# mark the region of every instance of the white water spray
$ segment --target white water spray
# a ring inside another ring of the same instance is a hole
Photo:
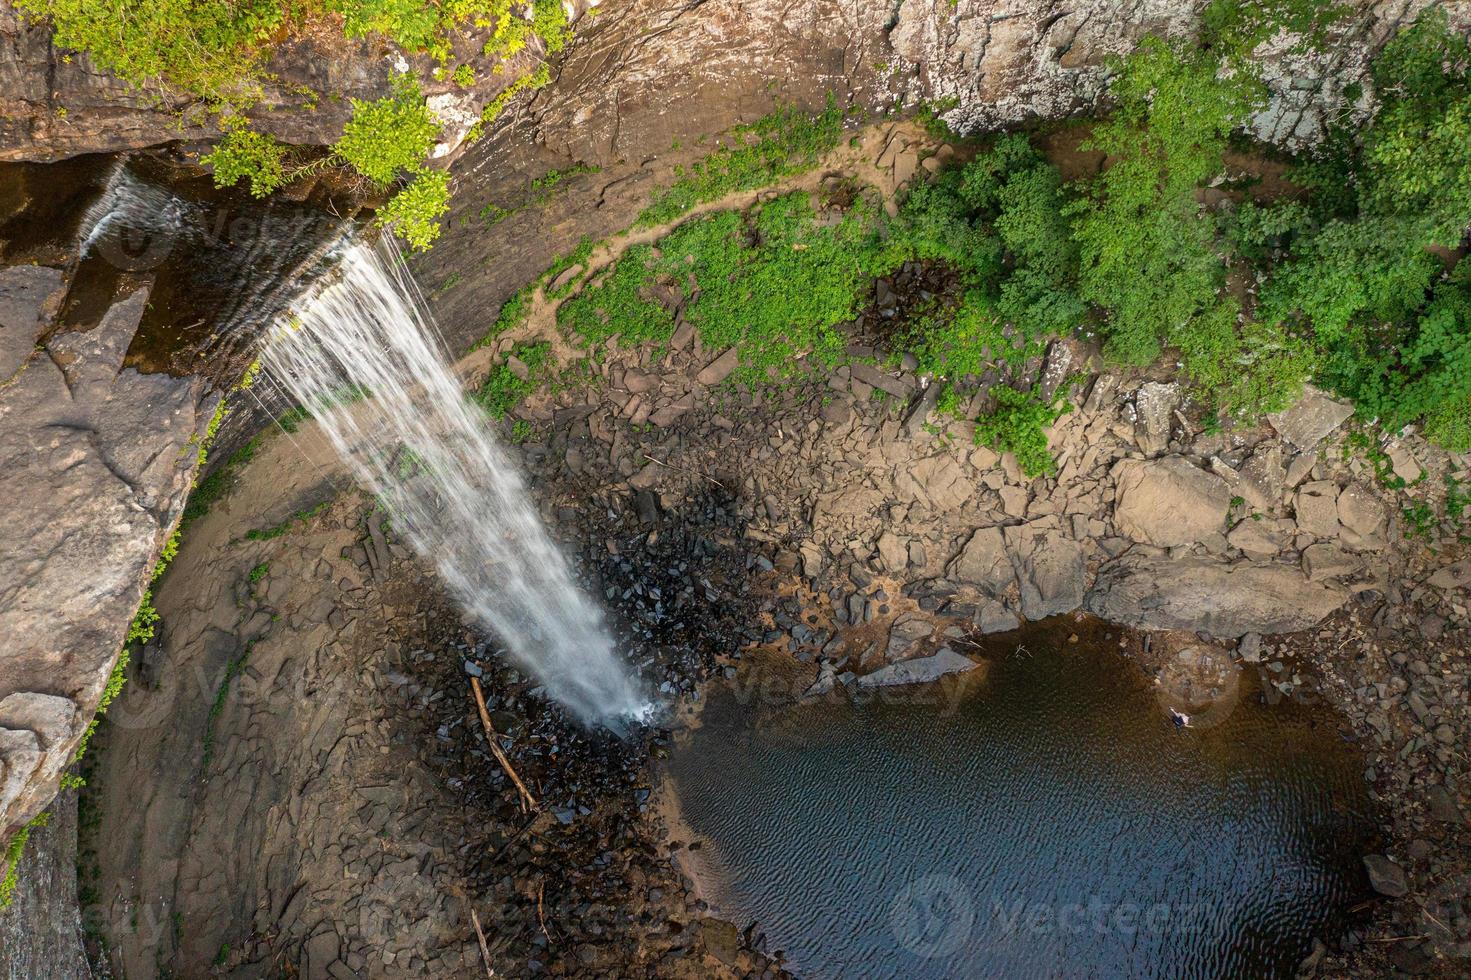
[[[517,663],[540,680],[547,692],[587,723],[642,717],[648,708],[626,665],[620,661],[598,609],[581,593],[528,498],[521,475],[493,439],[482,411],[464,396],[412,277],[396,252],[359,244],[348,248],[338,274],[306,300],[303,308],[282,323],[262,353],[265,365],[315,417],[357,478],[386,507],[394,530],[435,566],[457,599],[482,626],[496,630]],[[341,393],[366,389],[370,397],[350,404]]]

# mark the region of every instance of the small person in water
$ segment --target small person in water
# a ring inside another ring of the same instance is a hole
[[[1176,727],[1191,727],[1191,723],[1190,716],[1171,708],[1170,711],[1171,719]]]

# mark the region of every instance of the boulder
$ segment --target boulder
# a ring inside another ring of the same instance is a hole
[[[1351,404],[1333,399],[1309,384],[1296,404],[1282,412],[1269,415],[1267,419],[1277,432],[1300,450],[1311,450],[1346,421],[1354,413]]]
[[[980,603],[974,617],[974,623],[983,635],[1014,630],[1020,626],[1020,619],[1000,601],[995,599],[987,599]]]
[[[1334,481],[1313,481],[1303,485],[1295,496],[1295,518],[1299,529],[1322,539],[1336,538],[1340,531],[1337,503],[1338,488]]]
[[[731,347],[719,355],[701,370],[696,377],[697,382],[708,387],[716,385],[725,380],[739,365],[739,354],[736,348]]]
[[[1386,517],[1383,505],[1373,492],[1357,484],[1351,484],[1339,493],[1336,502],[1336,515],[1341,526],[1340,537],[1344,544],[1351,549],[1359,551],[1378,551],[1386,547]]]
[[[1363,863],[1369,878],[1371,886],[1380,894],[1393,898],[1404,897],[1409,891],[1409,885],[1405,870],[1383,854],[1370,854],[1363,857]]]
[[[1277,530],[1276,522],[1246,518],[1237,523],[1227,536],[1228,543],[1252,558],[1268,558],[1277,555],[1285,544],[1284,536]]]
[[[1276,441],[1260,445],[1241,469],[1237,491],[1254,512],[1276,513],[1281,505],[1286,478],[1286,473],[1281,446]]]
[[[1248,562],[1227,563],[1208,558],[1178,558],[1126,555],[1103,566],[1084,604],[1088,611],[1104,619],[1141,629],[1196,631],[1231,639],[1250,633],[1269,634],[1286,633],[1311,628],[1346,603],[1350,592],[1340,587],[1310,581],[1299,569],[1289,566]]]
[[[877,543],[877,550],[887,570],[894,572],[900,572],[907,566],[909,559],[909,551],[904,541],[890,531],[885,531],[880,536]]]
[[[1086,565],[1081,545],[1075,540],[1049,524],[1040,521],[1004,529],[1004,538],[1020,590],[1022,615],[1030,621],[1079,609],[1083,601],[1086,585]]]
[[[891,661],[898,660],[908,655],[913,647],[929,638],[934,632],[934,625],[926,620],[914,617],[904,618],[900,617],[891,628],[884,658]]]
[[[933,655],[894,663],[858,678],[859,687],[895,686],[930,682],[949,674],[968,671],[980,666],[977,662],[944,646]]]
[[[1145,382],[1136,392],[1134,401],[1137,417],[1135,440],[1144,454],[1153,455],[1162,452],[1167,448],[1176,410],[1181,402],[1180,386],[1175,383]]]
[[[142,288],[117,301],[90,331],[52,335],[0,392],[0,496],[8,502],[7,519],[0,530],[0,714],[0,840],[54,798],[60,776],[93,715],[157,557],[174,526],[193,481],[200,454],[198,443],[218,403],[202,379],[141,373],[123,364],[149,296]]]
[[[1119,533],[1139,542],[1159,547],[1173,547],[1194,544],[1222,531],[1232,496],[1228,484],[1218,476],[1201,469],[1178,455],[1149,461],[1123,460],[1114,467],[1113,474],[1118,489],[1114,517]]]
[[[1362,566],[1357,559],[1347,554],[1335,544],[1327,542],[1319,542],[1303,550],[1302,557],[1302,569],[1310,581],[1321,581],[1327,579],[1349,576],[1357,573]]]
[[[976,586],[993,596],[998,596],[1006,591],[1017,578],[1000,529],[995,527],[986,527],[974,531],[962,550],[950,563],[947,569],[948,577],[961,584]]]
[[[910,466],[902,466],[896,476],[895,486],[900,496],[930,506],[939,511],[957,510],[971,495],[975,487],[965,477],[957,460],[949,453],[939,456],[927,457]]]
[[[42,266],[14,266],[0,269],[0,383],[7,381],[17,372],[29,357],[57,311],[64,293],[62,271]]]

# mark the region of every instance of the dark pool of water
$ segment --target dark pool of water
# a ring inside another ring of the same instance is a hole
[[[1139,671],[1104,645],[1069,646],[1053,633],[1030,639],[1031,653],[1000,658],[967,690],[932,688],[924,704],[885,702],[756,706],[751,686],[714,693],[700,726],[669,762],[685,820],[704,844],[698,854],[717,909],[744,925],[751,918],[801,977],[1290,977],[1316,937],[1332,934],[1368,892],[1360,864],[1373,824],[1356,753],[1340,738],[1333,717],[1288,703],[1267,707],[1248,687],[1224,720],[1207,730],[1175,728]]]

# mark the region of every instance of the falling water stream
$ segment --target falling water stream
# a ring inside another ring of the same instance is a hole
[[[393,529],[434,565],[459,601],[480,625],[502,636],[513,658],[543,684],[547,692],[586,722],[613,722],[643,715],[647,705],[627,666],[620,660],[599,611],[580,590],[529,499],[522,476],[495,441],[482,412],[465,397],[445,355],[438,332],[401,257],[386,248],[356,243],[348,248],[338,269],[278,326],[261,355],[265,365],[316,418],[361,485],[370,490],[389,513]],[[344,394],[364,391],[371,397],[355,400]]]

